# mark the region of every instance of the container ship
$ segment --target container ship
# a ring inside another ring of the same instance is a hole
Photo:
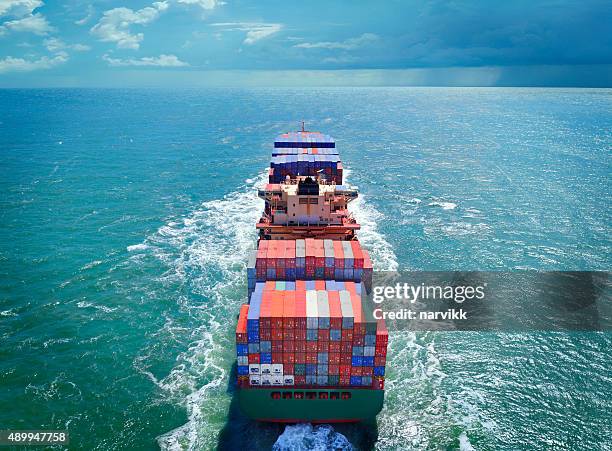
[[[247,267],[248,303],[241,306],[236,329],[237,379],[239,404],[244,414],[255,420],[277,422],[355,422],[374,418],[383,406],[388,333],[383,320],[375,320],[365,301],[365,296],[372,288],[372,265],[370,257],[357,238],[360,227],[348,209],[348,204],[358,196],[357,189],[343,183],[343,168],[333,138],[319,132],[305,131],[302,123],[302,131],[284,133],[276,138],[271,160],[268,183],[257,192],[265,202],[264,212],[256,226],[259,233],[257,247],[250,255]]]

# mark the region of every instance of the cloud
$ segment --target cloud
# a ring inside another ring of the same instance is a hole
[[[91,4],[89,4],[87,10],[87,15],[83,18],[74,22],[75,24],[80,26],[84,25],[91,20],[95,12],[95,10]]]
[[[43,42],[46,48],[51,52],[55,52],[63,50],[88,51],[92,47],[82,44],[67,44],[60,39],[53,37],[46,39]]]
[[[39,0],[0,0],[0,16],[5,16],[22,17],[31,14],[33,10],[45,4]]]
[[[226,31],[239,31],[246,32],[246,36],[243,43],[247,45],[251,45],[260,40],[268,37],[278,32],[282,29],[283,25],[275,23],[213,23],[212,26],[223,28]]]
[[[118,48],[131,49],[139,49],[140,43],[144,37],[144,33],[131,34],[129,28],[132,24],[144,25],[152,22],[158,18],[161,12],[167,10],[169,5],[167,1],[155,2],[151,6],[146,7],[136,11],[123,7],[113,9],[105,11],[103,16],[98,23],[91,28],[90,32],[101,41],[106,42],[115,42]]]
[[[130,59],[123,59],[113,58],[106,54],[101,58],[104,60],[111,66],[115,67],[130,66],[146,66],[169,67],[182,67],[189,66],[189,64],[180,60],[176,55],[168,55],[162,54],[157,57],[144,57],[137,59],[134,58]]]
[[[34,14],[30,14],[23,18],[14,20],[8,21],[0,25],[0,35],[4,34],[8,31],[23,32],[30,32],[39,35],[46,35],[55,30],[48,22],[44,16],[38,12]]]
[[[48,69],[68,61],[68,56],[65,52],[61,52],[51,58],[46,56],[40,58],[36,60],[28,60],[21,58],[15,58],[8,56],[3,59],[0,59],[0,73],[11,72],[25,72],[43,69]]]
[[[178,0],[178,3],[182,4],[191,5],[196,5],[200,7],[204,10],[211,10],[218,6],[224,5],[225,2],[217,0]]]
[[[380,39],[378,35],[371,33],[363,33],[361,36],[347,39],[343,41],[327,41],[311,43],[306,42],[294,45],[295,48],[316,49],[330,49],[353,50],[376,41]]]

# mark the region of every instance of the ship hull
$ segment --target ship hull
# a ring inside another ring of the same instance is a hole
[[[259,421],[289,423],[309,422],[314,423],[341,423],[358,422],[374,418],[382,409],[384,398],[384,390],[352,389],[343,387],[336,389],[306,389],[296,388],[289,391],[286,386],[276,388],[239,388],[238,393],[239,404],[243,413],[250,418]],[[293,397],[295,393],[303,393],[303,399],[297,399]],[[307,399],[308,393],[312,393],[316,395],[315,399]],[[321,399],[321,394],[327,394],[326,399]],[[348,392],[350,399],[342,399],[342,395],[346,398]],[[291,393],[291,399],[283,398]],[[275,400],[273,394],[281,397]]]

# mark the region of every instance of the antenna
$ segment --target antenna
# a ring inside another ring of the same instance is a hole
[[[301,130],[303,132],[305,132],[305,123],[302,119],[301,124],[302,125]]]

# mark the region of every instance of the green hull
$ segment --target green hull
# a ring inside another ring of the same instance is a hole
[[[289,390],[283,386],[278,388],[242,388],[238,390],[239,405],[244,414],[253,419],[261,421],[296,423],[301,422],[327,423],[334,422],[356,422],[374,418],[382,409],[384,397],[384,390],[378,390],[341,388],[335,389],[296,389]],[[304,399],[296,399],[292,396],[296,393],[304,393]],[[307,399],[307,393],[316,393],[316,399]],[[342,399],[342,393],[346,398],[346,393],[350,394],[350,399]],[[280,394],[280,399],[274,399],[273,394]],[[320,394],[327,394],[327,399],[322,399]],[[283,398],[291,394],[291,399]]]

